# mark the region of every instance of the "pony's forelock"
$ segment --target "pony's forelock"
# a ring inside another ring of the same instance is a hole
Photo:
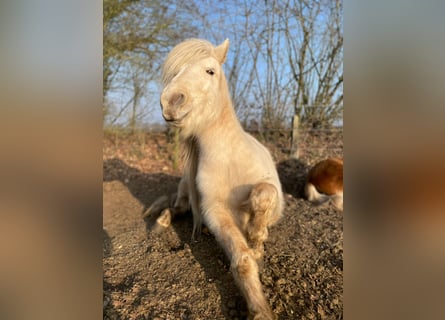
[[[168,55],[164,63],[162,70],[162,82],[164,86],[168,84],[171,80],[180,70],[184,65],[192,63],[208,57],[214,57],[216,58],[215,54],[214,47],[211,43],[205,40],[192,38],[185,41],[176,45]]]

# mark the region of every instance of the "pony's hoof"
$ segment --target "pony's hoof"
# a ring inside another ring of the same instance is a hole
[[[160,233],[167,229],[171,224],[171,213],[170,209],[164,209],[156,220],[156,222],[153,226],[152,231],[155,233]]]
[[[160,213],[162,214],[161,211],[169,207],[170,202],[168,196],[162,196],[157,199],[153,203],[148,209],[143,212],[142,217],[144,219],[150,217],[154,217]]]

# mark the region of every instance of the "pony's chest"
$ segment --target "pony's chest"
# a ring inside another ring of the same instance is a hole
[[[219,142],[215,141],[211,149],[210,147],[200,149],[200,154],[198,160],[197,172],[196,177],[197,185],[201,193],[206,193],[210,190],[218,190],[218,193],[222,194],[242,185],[250,185],[266,179],[270,176],[270,166],[267,157],[264,157],[262,149],[257,150],[256,145],[246,144],[243,139],[244,144],[239,142],[230,148],[216,148]]]
[[[207,163],[203,162],[198,167],[196,178],[197,186],[202,194],[216,193],[221,196],[230,193],[233,189],[243,185],[249,185],[254,184],[260,180],[265,175],[258,170],[254,170],[256,169],[254,164],[246,165],[248,163],[238,163],[231,161],[220,161],[222,162]]]
[[[228,184],[231,179],[233,168],[231,169],[229,164],[223,162],[219,162],[201,161],[198,165],[197,175],[196,176],[196,180],[198,184],[204,187],[208,187],[217,185],[222,184]]]
[[[245,170],[240,165],[222,157],[217,159],[212,159],[216,161],[202,161],[199,163],[196,177],[197,186],[203,194],[208,193],[217,192],[221,195],[229,192],[234,187],[245,181],[245,177],[239,173]]]

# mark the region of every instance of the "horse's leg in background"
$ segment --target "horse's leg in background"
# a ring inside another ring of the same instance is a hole
[[[343,211],[343,192],[340,192],[333,196],[333,201],[336,208],[342,211]]]
[[[249,199],[251,216],[247,226],[247,235],[253,251],[255,258],[260,264],[264,254],[264,242],[268,236],[268,225],[273,217],[274,212],[278,199],[278,192],[275,186],[269,183],[259,183],[253,186]]]
[[[249,319],[276,319],[270,308],[263,291],[259,276],[258,266],[252,251],[249,247],[245,238],[234,222],[231,212],[220,208],[207,213],[204,217],[206,225],[210,230],[226,253],[231,263],[231,271],[237,284],[246,300],[250,315]]]

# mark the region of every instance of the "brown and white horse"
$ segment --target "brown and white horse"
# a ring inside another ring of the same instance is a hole
[[[332,200],[334,204],[339,210],[343,210],[343,160],[336,158],[329,158],[319,162],[310,169],[305,187],[305,194],[308,200],[318,205],[322,204],[330,200]]]

